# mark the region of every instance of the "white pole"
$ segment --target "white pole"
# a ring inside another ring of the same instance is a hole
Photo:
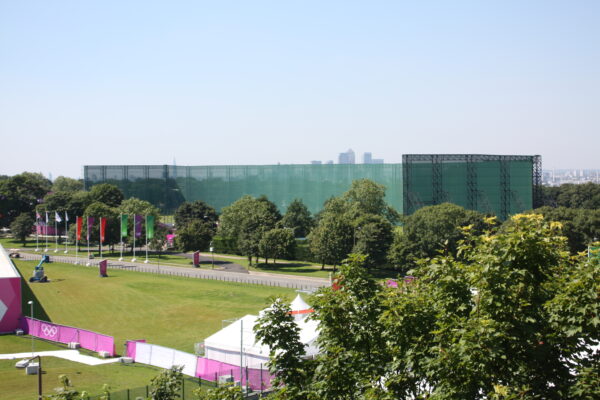
[[[148,224],[147,215],[145,220],[146,230],[146,258],[144,262],[145,263],[147,264],[149,262],[148,257]]]
[[[136,216],[134,213],[133,231],[133,257],[131,261],[134,262],[136,261],[135,254],[135,247],[136,229]]]
[[[120,214],[120,227],[119,225],[120,233],[120,237],[121,251],[119,261],[123,261],[123,247],[124,247],[122,231],[122,226],[123,220],[122,215],[124,214]]]
[[[39,250],[39,228],[40,226],[39,219],[40,218],[36,218],[36,247],[35,252],[38,252]],[[37,213],[36,212],[36,217],[37,217]]]
[[[54,252],[57,253],[58,251],[58,230],[56,216],[55,219],[55,248]]]
[[[89,217],[88,217],[86,226],[87,230],[86,241],[87,241],[87,245],[88,259],[86,263],[86,267],[90,265],[90,234]]]
[[[46,219],[44,229],[45,235],[45,239],[46,243],[44,252],[48,252],[48,216],[46,212]]]
[[[76,236],[76,259],[75,263],[77,266],[78,262],[78,240]]]
[[[64,253],[67,254],[68,252],[68,242],[69,238],[68,233],[68,215],[66,211],[65,212],[65,249]]]

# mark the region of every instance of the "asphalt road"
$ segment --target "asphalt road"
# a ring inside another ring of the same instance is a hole
[[[311,291],[321,287],[329,285],[329,280],[322,278],[312,278],[290,275],[272,274],[260,272],[247,271],[244,273],[213,269],[204,269],[189,267],[182,267],[167,265],[160,265],[153,263],[146,264],[138,262],[108,260],[108,268],[150,273],[201,279],[207,279],[260,285],[284,287]],[[69,256],[57,256],[50,254],[51,261],[75,264],[76,258]],[[99,259],[88,260],[80,257],[78,260],[81,267],[98,267]],[[41,254],[36,254],[20,252],[21,258],[25,260],[41,260]]]

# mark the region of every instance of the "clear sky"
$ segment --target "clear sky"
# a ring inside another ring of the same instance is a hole
[[[402,153],[542,154],[544,168],[600,168],[600,0],[438,1],[305,1],[123,1],[0,0],[0,174],[12,175],[26,170],[79,178],[84,164],[171,164],[186,165],[307,163],[313,160],[337,160],[337,154],[351,147],[359,157],[367,150],[388,162],[401,162]]]

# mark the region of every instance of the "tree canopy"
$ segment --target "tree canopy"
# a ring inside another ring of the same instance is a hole
[[[458,241],[456,254],[446,253],[422,262],[421,268],[414,271],[414,279],[400,281],[397,288],[383,287],[365,272],[363,256],[352,256],[340,270],[333,287],[320,289],[310,300],[315,310],[313,318],[319,321],[320,331],[318,341],[321,351],[317,357],[293,368],[301,371],[302,382],[288,381],[275,396],[291,399],[485,399],[592,399],[600,395],[600,357],[591,350],[600,343],[600,267],[598,259],[569,255],[559,222],[546,222],[540,214],[514,215],[512,223],[498,230],[493,222],[478,235],[470,225],[462,228],[464,239]],[[272,340],[275,357],[293,349],[296,343],[288,333],[285,342]],[[263,321],[263,330],[270,326]],[[273,329],[278,329],[273,317]]]
[[[116,186],[111,184],[106,183],[102,183],[93,186],[90,190],[89,194],[93,202],[99,202],[105,204],[110,207],[117,207],[120,205],[124,198],[122,191]]]
[[[288,207],[279,224],[281,227],[292,229],[295,237],[300,238],[306,237],[314,224],[314,220],[310,212],[304,203],[299,199],[294,199]]]
[[[33,214],[36,207],[50,190],[51,186],[51,182],[42,175],[38,173],[25,172],[5,179],[0,180],[0,226],[9,226],[12,221],[20,214],[25,213]]]

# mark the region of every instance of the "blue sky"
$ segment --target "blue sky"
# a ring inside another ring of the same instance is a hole
[[[82,164],[171,164],[175,158],[180,165],[308,163],[312,160],[337,159],[337,154],[351,147],[359,155],[366,151],[389,162],[400,162],[403,153],[542,154],[544,168],[600,168],[600,2],[596,1],[180,1],[26,1],[0,0],[0,133],[1,141],[0,174],[12,175],[25,170],[80,177]]]

